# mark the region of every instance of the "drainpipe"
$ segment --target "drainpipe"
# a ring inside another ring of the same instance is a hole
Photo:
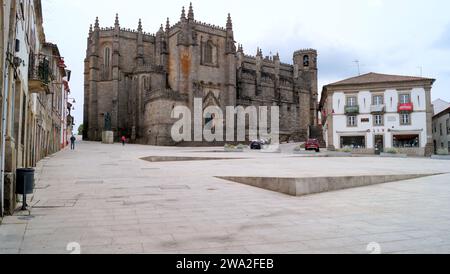
[[[3,75],[0,77],[4,77],[4,95],[2,102],[3,109],[2,120],[1,133],[2,143],[0,153],[1,154],[0,158],[0,175],[1,179],[0,188],[0,194],[1,198],[0,203],[0,216],[4,216],[4,189],[5,167],[6,135],[7,135],[6,131],[7,123],[8,106],[9,84],[9,61],[8,56],[10,48],[10,42],[15,40],[15,31],[14,27],[16,23],[12,16],[15,16],[16,12],[16,1],[12,0],[10,4],[10,9],[9,28],[4,30],[4,36],[6,31],[8,34],[8,42],[3,46],[6,46],[6,54],[4,57],[3,64],[4,68]],[[1,39],[5,39],[2,36]],[[0,8],[4,8],[3,6]],[[1,19],[4,20],[4,18]]]
[[[9,94],[8,85],[8,74],[7,70],[8,66],[7,67],[6,55],[5,57],[5,61],[3,65],[4,70],[3,71],[4,83],[3,81],[4,86],[3,91],[4,94],[2,102],[2,109],[3,109],[1,125],[1,139],[2,137],[0,154],[1,156],[1,161],[0,163],[1,169],[0,178],[1,176],[0,193],[0,217],[4,217],[4,188],[5,166],[5,147],[6,139],[6,124],[8,104],[8,92]],[[8,51],[5,52],[8,54]]]

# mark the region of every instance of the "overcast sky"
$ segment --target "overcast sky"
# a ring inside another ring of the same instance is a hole
[[[235,41],[243,44],[245,53],[255,55],[258,46],[262,48],[264,55],[279,52],[283,62],[292,63],[292,54],[295,50],[305,48],[316,48],[319,53],[319,86],[357,75],[358,71],[355,60],[359,60],[362,73],[373,72],[417,76],[437,78],[433,91],[433,99],[441,98],[450,102],[450,1],[444,0],[297,0],[193,0],[194,9],[196,20],[218,25],[225,26],[227,13],[231,13],[234,25]],[[173,24],[179,20],[182,6],[189,6],[189,0],[167,0],[163,1],[143,0],[42,0],[43,6],[44,24],[47,41],[57,43],[66,63],[72,71],[71,87],[72,95],[77,101],[75,115],[77,125],[82,124],[83,108],[83,70],[89,24],[93,24],[95,17],[99,17],[101,27],[113,27],[115,14],[119,13],[121,27],[137,29],[138,19],[142,18],[144,31],[152,33],[156,32],[168,16]]]

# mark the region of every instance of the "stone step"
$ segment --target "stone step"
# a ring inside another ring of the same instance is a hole
[[[277,178],[255,177],[217,177],[217,178],[256,187],[293,196],[303,196],[307,195],[353,188],[401,181],[438,175],[442,174],[404,174],[400,175],[376,175],[356,176],[334,177],[321,177],[299,178]]]

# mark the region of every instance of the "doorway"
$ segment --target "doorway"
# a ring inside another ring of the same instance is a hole
[[[379,155],[384,152],[384,136],[382,135],[376,135],[375,138],[375,154],[378,155]]]

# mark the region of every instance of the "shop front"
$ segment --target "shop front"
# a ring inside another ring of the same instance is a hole
[[[360,149],[366,149],[366,137],[364,136],[341,136],[340,139],[340,146],[341,148]]]
[[[420,136],[421,135],[417,134],[397,135],[393,135],[393,140],[394,148],[400,148],[398,149],[409,148],[420,148]]]
[[[419,132],[392,132],[392,147],[402,154],[406,154],[410,156],[425,156],[425,145],[423,145],[423,135]]]

